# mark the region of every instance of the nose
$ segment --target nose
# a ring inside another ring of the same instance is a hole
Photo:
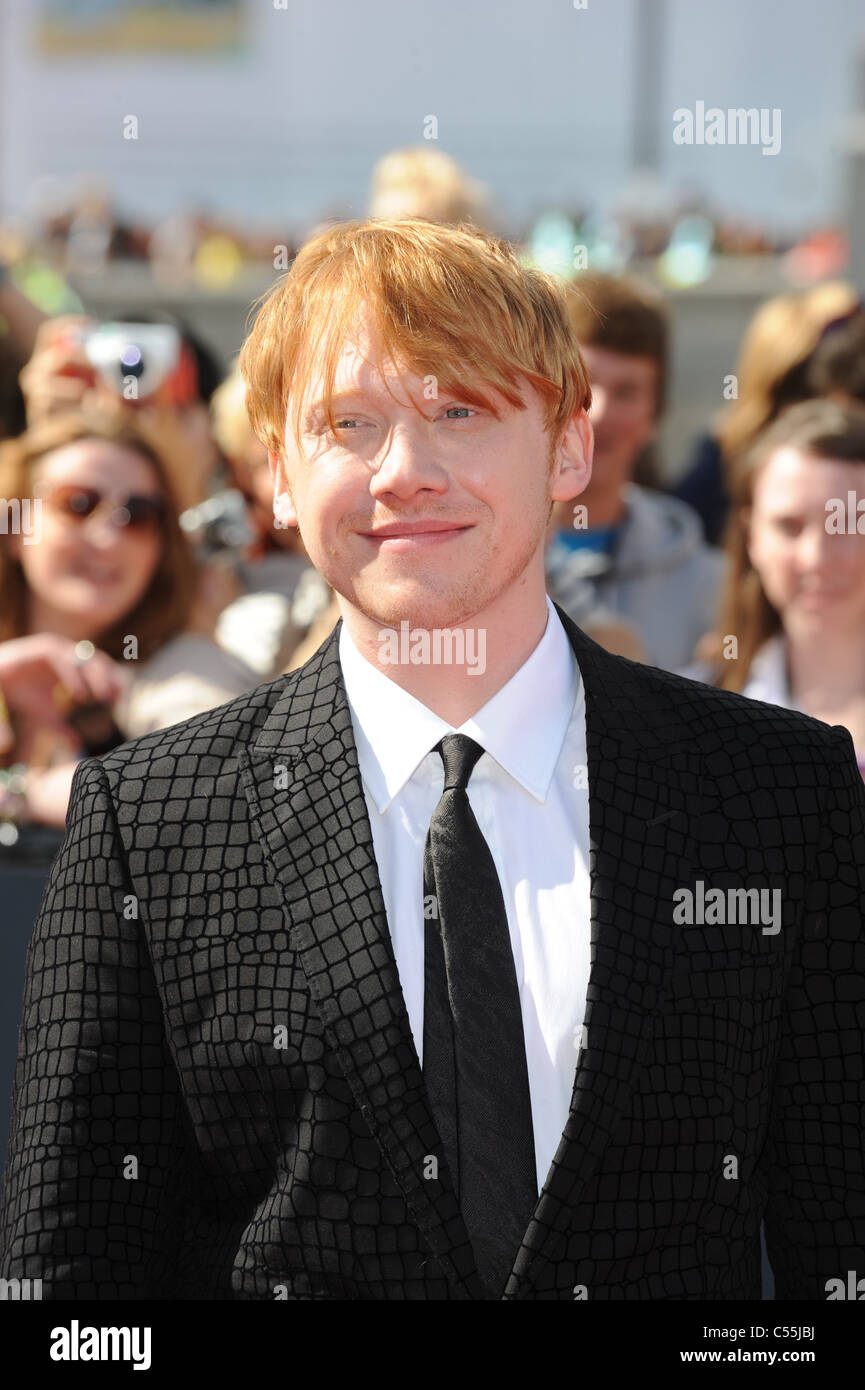
[[[112,522],[108,516],[97,513],[88,518],[83,529],[87,543],[95,549],[106,551],[114,548],[123,543],[125,536],[125,531]]]
[[[416,428],[413,424],[392,430],[379,457],[370,487],[374,497],[389,493],[407,500],[422,489],[443,493],[448,487],[448,476],[444,468],[435,459],[429,443],[422,436],[423,421]]]

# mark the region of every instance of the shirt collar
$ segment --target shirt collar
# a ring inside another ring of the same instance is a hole
[[[546,799],[579,689],[580,675],[571,645],[553,605],[547,595],[548,622],[540,642],[518,671],[473,717],[456,730],[386,676],[359,652],[343,622],[340,629],[339,656],[353,722],[360,770],[366,788],[381,814],[401,791],[425,757],[444,735],[458,731],[476,740],[495,761],[540,802]]]

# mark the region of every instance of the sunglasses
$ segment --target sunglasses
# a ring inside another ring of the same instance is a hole
[[[49,511],[66,521],[79,524],[100,513],[109,515],[111,523],[119,528],[138,533],[153,532],[163,523],[166,513],[165,503],[161,497],[134,494],[123,497],[112,496],[94,488],[67,485],[55,488],[44,499]]]

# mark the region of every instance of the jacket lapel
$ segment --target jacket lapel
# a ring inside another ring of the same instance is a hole
[[[443,1151],[429,1105],[393,953],[338,653],[339,623],[331,636],[280,693],[255,743],[240,755],[253,822],[267,849],[292,922],[292,936],[331,1047],[412,1213],[445,1271],[456,1298],[483,1298],[470,1243],[446,1168],[439,1179],[424,1177],[425,1159]],[[567,1123],[503,1297],[528,1298],[540,1270],[561,1247],[574,1201],[595,1172],[630,1095],[674,957],[673,891],[693,879],[691,828],[700,796],[700,756],[681,741],[681,723],[669,715],[673,692],[650,699],[651,670],[609,654],[582,632],[556,604],[579,665],[586,695],[591,897],[591,963],[583,1046],[579,1054]]]
[[[392,948],[338,653],[339,623],[330,638],[280,693],[255,743],[239,755],[253,823],[269,855],[292,922],[292,937],[329,1042],[344,1071],[349,1086],[414,1217],[443,1268],[457,1299],[482,1298],[470,1242],[447,1170],[438,1178],[425,1176],[429,1156],[443,1153],[429,1105]]]
[[[558,1257],[574,1203],[597,1170],[618,1120],[627,1105],[652,1033],[653,1019],[663,999],[674,955],[673,892],[693,879],[694,852],[691,829],[700,811],[701,769],[699,754],[682,739],[682,725],[670,712],[682,695],[658,687],[658,699],[652,700],[652,670],[609,654],[583,632],[556,606],[574,650],[585,688],[590,831],[591,961],[584,1032],[566,1126],[503,1297],[509,1299],[527,1298],[542,1267]]]

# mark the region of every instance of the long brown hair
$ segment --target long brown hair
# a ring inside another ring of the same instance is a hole
[[[752,505],[757,475],[773,454],[783,448],[792,448],[814,458],[861,463],[865,470],[865,408],[819,399],[791,406],[742,454],[731,471],[731,510],[724,541],[728,563],[719,608],[719,632],[722,638],[734,635],[737,640],[737,658],[719,659],[713,682],[722,688],[741,692],[746,684],[755,654],[767,640],[782,629],[782,617],[770,601],[748,553],[747,512]]]
[[[147,425],[127,411],[117,415],[89,410],[68,410],[39,422],[14,439],[0,442],[0,497],[7,505],[30,497],[33,465],[50,452],[81,440],[98,439],[129,449],[146,459],[157,475],[166,510],[162,526],[162,554],[151,583],[135,608],[98,636],[97,646],[115,659],[122,657],[124,635],[134,633],[138,641],[138,659],[144,661],[186,626],[195,594],[196,567],[190,544],[180,526],[178,504],[171,484],[169,467]],[[0,642],[27,634],[27,585],[22,568],[4,533],[0,538]]]
[[[826,326],[835,319],[852,311],[859,301],[855,288],[843,282],[829,281],[806,290],[792,291],[769,299],[756,311],[745,332],[735,370],[738,394],[721,415],[717,429],[717,436],[729,470],[735,466],[735,460],[784,409],[814,395],[806,376],[808,365]]]

